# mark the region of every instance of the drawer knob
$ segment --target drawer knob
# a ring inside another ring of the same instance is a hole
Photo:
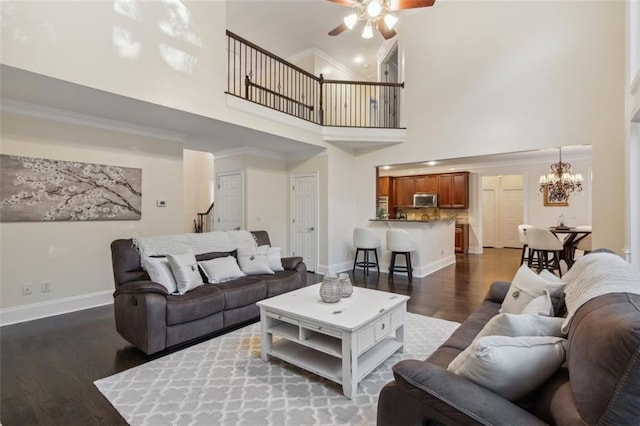
[[[385,324],[383,323],[381,327],[382,330],[386,329],[385,328]]]

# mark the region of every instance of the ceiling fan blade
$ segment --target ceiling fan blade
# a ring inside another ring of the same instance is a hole
[[[397,10],[417,8],[428,7],[433,6],[436,0],[390,0],[389,10]]]
[[[332,29],[328,34],[331,36],[336,36],[340,34],[348,28],[344,23],[343,23]]]
[[[353,7],[354,3],[356,3],[357,0],[326,0],[343,6],[349,7]]]
[[[377,26],[378,30],[385,40],[392,38],[397,34],[393,29],[389,29],[386,24],[382,19],[377,22]]]

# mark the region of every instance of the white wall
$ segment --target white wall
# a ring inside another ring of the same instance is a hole
[[[624,222],[624,156],[623,97],[620,85],[624,71],[623,32],[624,4],[616,2],[443,2],[404,16],[400,47],[404,65],[405,84],[404,95],[408,142],[384,149],[363,153],[355,159],[357,223],[364,222],[372,213],[375,190],[375,166],[379,165],[454,158],[582,144],[593,145],[593,210],[594,244],[621,252],[624,242],[624,232],[620,224]]]
[[[319,272],[329,264],[328,252],[329,252],[328,238],[329,234],[333,232],[333,228],[329,228],[328,211],[328,205],[327,200],[329,199],[328,158],[327,152],[325,152],[311,158],[299,159],[292,159],[288,161],[288,172],[290,176],[298,175],[315,174],[318,176],[318,199],[320,200],[318,208],[318,229],[316,233],[318,239],[317,243],[318,257],[317,261]],[[289,227],[288,239],[291,240],[291,231]],[[288,199],[288,206],[291,202],[290,197]]]
[[[2,47],[0,60],[3,64],[117,94],[213,118],[318,145],[321,140],[317,134],[228,108],[226,95],[227,75],[226,1],[131,1],[125,0],[103,1],[66,1],[24,1],[2,2]]]
[[[114,289],[111,261],[110,242],[120,238],[182,232],[182,147],[176,143],[150,138],[33,118],[2,112],[2,154],[76,161],[138,168],[142,168],[142,219],[137,221],[55,222],[24,222],[0,224],[1,259],[0,288],[3,322],[10,318],[33,314],[37,310],[19,309],[24,306],[42,302],[54,303],[63,299],[99,294],[105,302],[112,301],[111,293]],[[28,282],[33,284],[33,295],[21,296],[21,285]],[[50,279],[52,289],[50,293],[40,293],[40,282]],[[167,207],[157,209],[155,200],[166,200]]]
[[[240,154],[231,156],[219,157],[214,158],[215,174],[229,172],[240,171],[244,174],[245,210],[245,222],[247,230],[264,230],[268,231],[272,246],[282,247],[284,253],[289,253],[288,224],[289,211],[288,196],[288,177],[286,160],[282,159],[268,158],[250,154]]]
[[[210,153],[188,150],[183,150],[183,184],[184,212],[183,216],[185,232],[194,232],[194,221],[198,218],[197,214],[206,212],[213,200],[212,195],[213,179],[214,181],[213,155]]]

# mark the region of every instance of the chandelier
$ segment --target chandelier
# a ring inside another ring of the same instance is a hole
[[[583,175],[579,173],[573,174],[571,164],[562,161],[562,157],[561,148],[559,148],[559,162],[550,165],[551,173],[540,176],[540,192],[546,192],[549,201],[560,202],[567,200],[570,194],[574,192],[582,192]]]
[[[390,0],[368,0],[370,1],[355,2],[353,6],[354,13],[349,15],[344,18],[344,23],[349,30],[353,29],[357,22],[362,21],[366,23],[362,33],[362,38],[369,39],[373,37],[373,28],[383,23],[390,32],[398,21],[398,18],[390,14]]]

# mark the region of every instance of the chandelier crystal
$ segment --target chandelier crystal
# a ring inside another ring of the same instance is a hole
[[[550,165],[551,173],[539,177],[540,188],[539,190],[542,194],[546,190],[549,201],[560,202],[567,200],[570,194],[574,192],[582,192],[583,175],[579,173],[573,174],[571,164],[562,161],[562,155],[561,148],[559,148],[559,162]]]

